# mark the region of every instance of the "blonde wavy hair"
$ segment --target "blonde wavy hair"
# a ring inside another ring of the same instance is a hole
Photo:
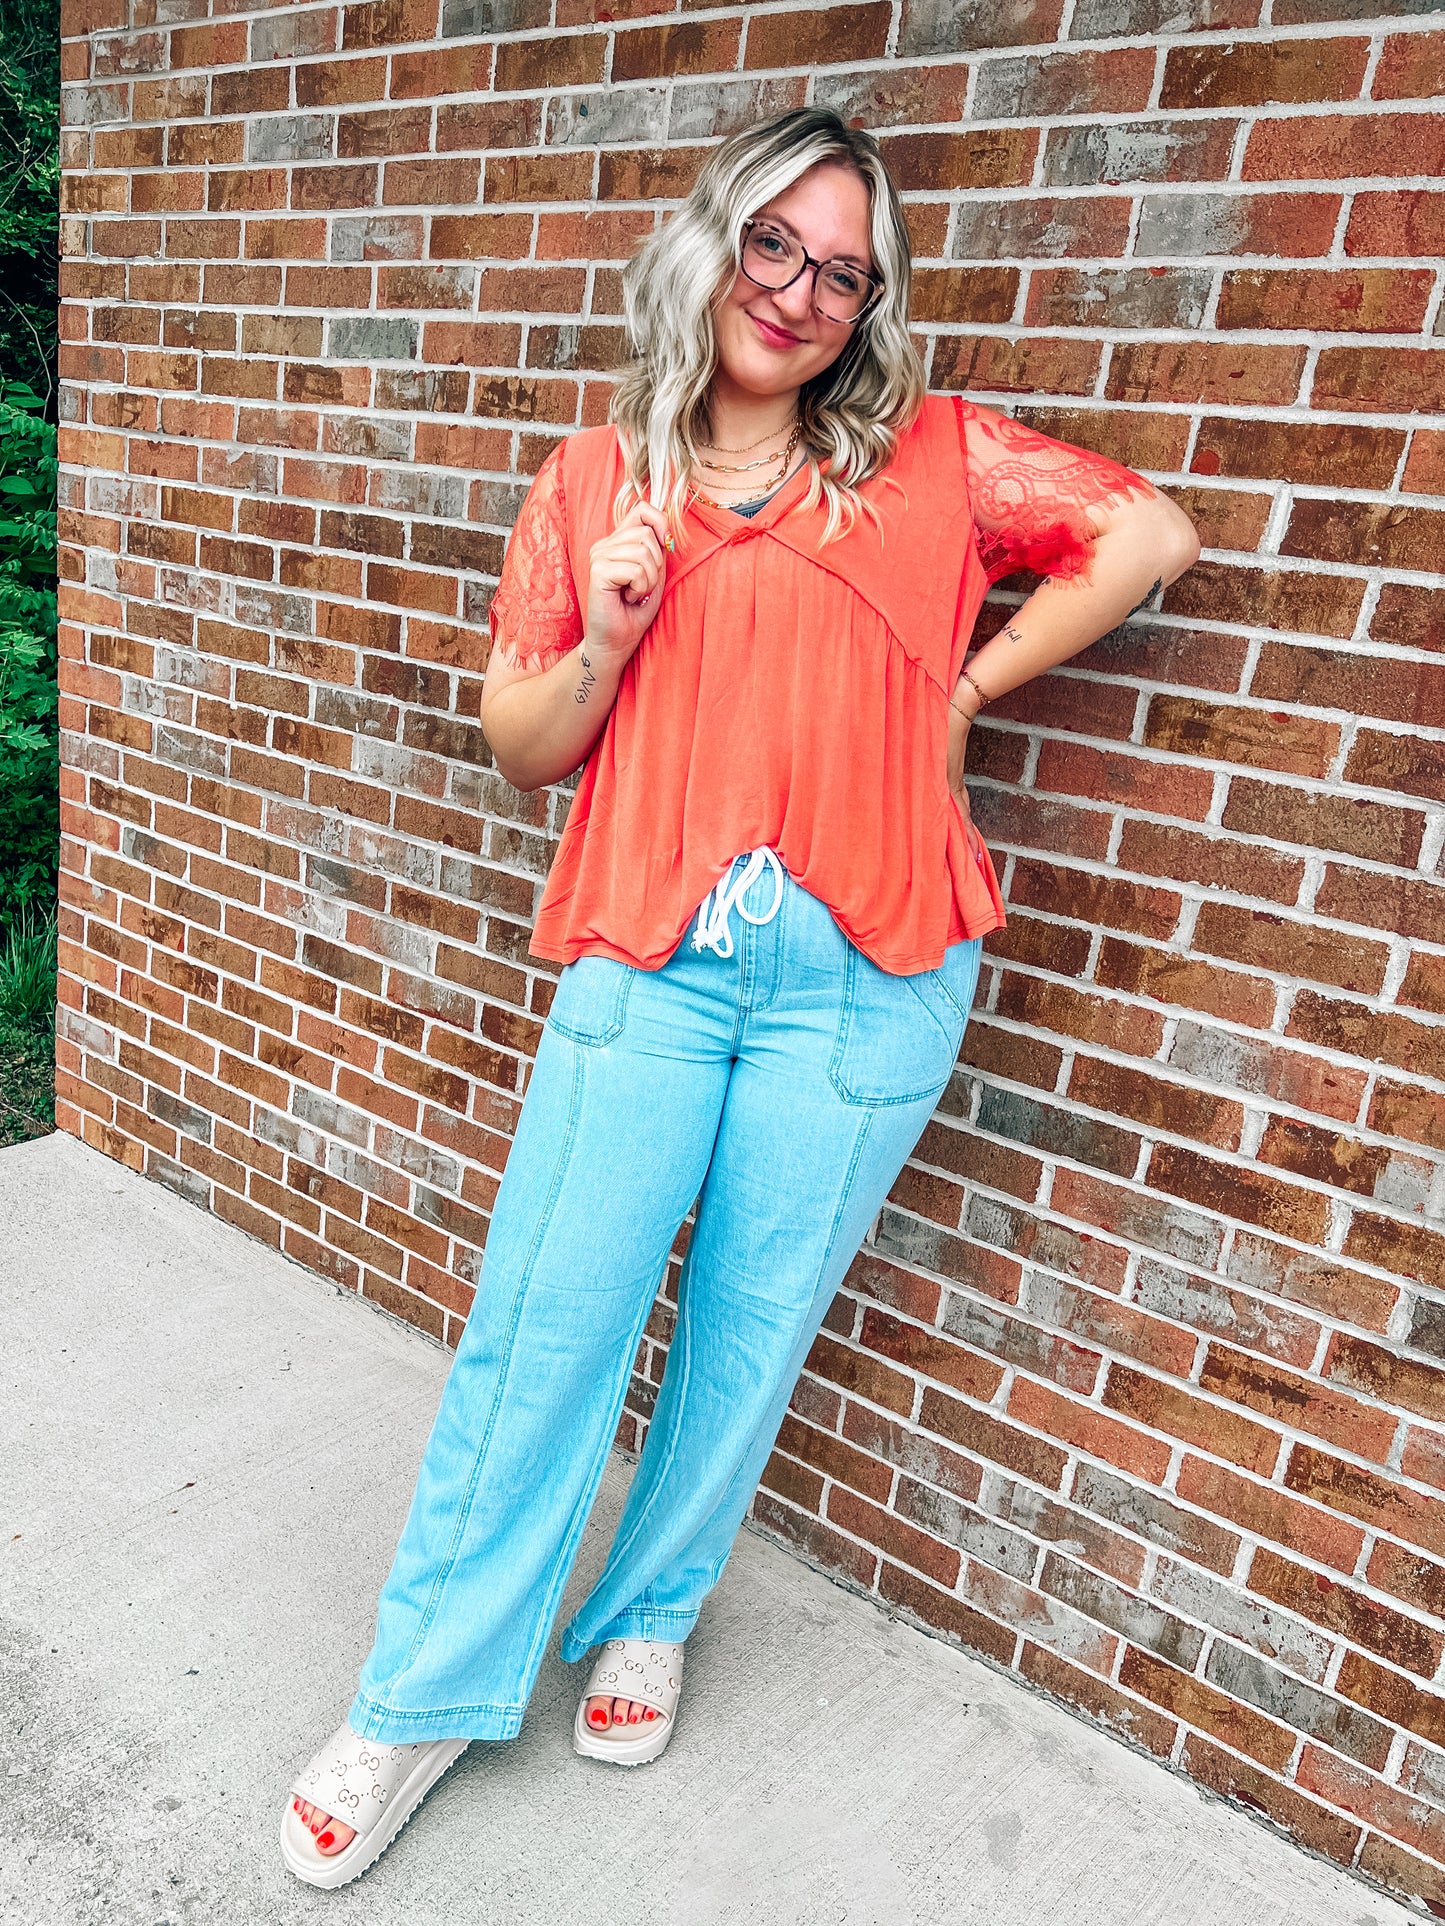
[[[903,209],[873,135],[850,127],[833,111],[816,107],[787,112],[732,135],[710,154],[682,207],[641,245],[623,273],[624,322],[631,355],[613,391],[609,411],[627,461],[627,476],[614,501],[618,521],[638,499],[650,499],[680,534],[697,437],[708,431],[708,389],[718,361],[713,310],[731,289],[740,264],[742,223],[821,161],[846,165],[862,179],[869,192],[871,250],[885,288],[834,362],[800,390],[799,407],[810,476],[800,511],[827,500],[824,542],[852,527],[860,510],[877,523],[877,512],[857,488],[890,461],[900,432],[917,416],[927,383],[908,329],[912,249]]]

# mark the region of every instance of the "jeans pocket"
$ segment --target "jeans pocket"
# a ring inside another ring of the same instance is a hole
[[[547,1020],[548,1026],[576,1043],[596,1046],[608,1044],[623,1032],[627,1003],[635,967],[605,956],[583,955],[565,966]]]
[[[980,946],[976,939],[953,945],[938,969],[902,975],[882,971],[852,945],[848,953],[838,1033],[829,1070],[830,1079],[845,1103],[874,1105],[910,1103],[941,1094],[953,1070],[964,1035],[977,976]]]

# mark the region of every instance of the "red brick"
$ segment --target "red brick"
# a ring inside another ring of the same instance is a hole
[[[1445,193],[1421,188],[1360,193],[1354,199],[1345,238],[1345,252],[1351,256],[1432,257],[1445,251]]]
[[[1292,1447],[1284,1476],[1286,1487],[1350,1517],[1437,1554],[1445,1549],[1445,1512],[1437,1498],[1416,1493],[1393,1478],[1352,1464],[1315,1447],[1298,1442]]]
[[[1320,560],[1367,564],[1391,569],[1424,570],[1438,558],[1445,529],[1445,510],[1402,506],[1390,508],[1369,504],[1332,502],[1315,499],[1296,503],[1281,546],[1286,555],[1307,555]]]
[[[1245,153],[1243,175],[1245,180],[1339,179],[1396,174],[1402,154],[1408,154],[1413,174],[1422,175],[1445,173],[1445,128],[1436,116],[1420,113],[1334,115],[1263,119],[1254,124]]]
[[[736,19],[685,20],[615,34],[610,75],[612,82],[726,72],[736,67],[742,23]],[[548,74],[547,86],[560,84]]]
[[[1083,921],[1093,927],[1119,929],[1167,940],[1177,924],[1181,898],[1174,892],[1128,881],[1021,858],[1013,870],[1012,896],[1020,905]]]
[[[1241,1752],[1273,1770],[1281,1772],[1294,1750],[1295,1735],[1211,1686],[1134,1647],[1128,1647],[1119,1676],[1120,1685],[1168,1709],[1184,1723],[1218,1736],[1232,1751]]]
[[[1224,970],[1179,952],[1146,947],[1114,938],[1105,938],[1094,977],[1100,986],[1223,1017],[1234,1022],[1263,1028],[1270,1021],[1276,1001],[1274,988],[1263,980],[1237,971]]]
[[[1430,98],[1445,94],[1445,42],[1438,33],[1406,32],[1387,35],[1372,83],[1371,94],[1374,99]]]
[[[1041,746],[1035,781],[1040,789],[1120,804],[1131,809],[1203,820],[1212,801],[1213,777],[1140,756],[1130,749],[1100,750],[1077,743],[1046,740]],[[1177,747],[1168,743],[1153,746]]]
[[[1345,272],[1294,268],[1286,270],[1238,269],[1225,273],[1217,313],[1217,326],[1228,329],[1299,329],[1302,314],[1307,315],[1310,328],[1354,332],[1418,334],[1421,329],[1433,282],[1429,269],[1356,269]]]
[[[1407,584],[1384,582],[1369,626],[1373,639],[1402,646],[1438,651],[1445,649],[1445,592]]]
[[[839,6],[812,12],[775,14],[760,13],[751,17],[744,67],[754,69],[815,65],[872,60],[882,56],[890,27],[890,8],[880,0],[865,0],[864,4]]]
[[[959,1599],[941,1591],[908,1571],[884,1561],[878,1580],[878,1595],[907,1619],[922,1624],[975,1651],[984,1653],[1002,1664],[1009,1664],[1016,1642],[1016,1634]]]
[[[1296,400],[1307,351],[1302,347],[1266,346],[1199,341],[1187,343],[1124,342],[1117,346],[1111,361],[1106,391],[1111,399],[1134,402],[1153,401],[1241,405],[1286,405]]]
[[[1362,1529],[1330,1512],[1307,1504],[1277,1488],[1187,1453],[1175,1487],[1178,1496],[1218,1517],[1227,1518],[1255,1536],[1348,1574],[1352,1571],[1365,1537]]]
[[[1292,921],[1238,905],[1208,902],[1201,906],[1193,940],[1194,946],[1204,952],[1256,968],[1333,985],[1365,995],[1375,995],[1382,986],[1390,954],[1385,946],[1321,927],[1315,920]]]
[[[1416,1225],[1373,1216],[1357,1211],[1344,1245],[1345,1254],[1375,1265],[1384,1270],[1425,1283],[1435,1283],[1445,1272],[1445,1235]]]
[[[768,1494],[760,1492],[754,1500],[752,1514],[758,1523],[798,1549],[809,1562],[835,1574],[858,1589],[871,1587],[878,1564],[877,1554],[818,1521],[780,1503]]]
[[[1362,1828],[1342,1819],[1339,1815],[1226,1750],[1191,1733],[1187,1736],[1181,1759],[1187,1772],[1206,1786],[1251,1811],[1265,1815],[1301,1845],[1346,1866],[1352,1864]]]
[[[1272,480],[1281,479],[1323,486],[1385,489],[1393,478],[1405,440],[1404,431],[1345,424],[1319,424],[1207,417],[1201,424],[1190,466],[1193,472]]]
[[[1324,348],[1316,367],[1312,395],[1315,407],[1334,407],[1363,412],[1416,413],[1445,411],[1445,349],[1362,346]]]
[[[1304,875],[1304,860],[1219,835],[1198,834],[1170,826],[1131,819],[1126,820],[1116,862],[1122,869],[1234,891],[1287,904],[1295,903]]]
[[[342,45],[345,50],[362,49],[430,39],[435,34],[437,23],[437,0],[362,0],[361,4],[348,5],[344,8]]]
[[[1269,42],[1248,41],[1202,46],[1174,46],[1168,51],[1160,100],[1165,108],[1212,108],[1269,104],[1353,100],[1358,96],[1369,54],[1369,40],[1361,39],[1298,39]]]
[[[1328,773],[1340,740],[1339,726],[1308,717],[1257,709],[1229,708],[1188,696],[1159,695],[1151,699],[1143,739],[1152,748],[1296,774],[1323,777]],[[1204,814],[1188,808],[1165,811],[1173,815]],[[1181,773],[1172,766],[1164,766],[1168,775],[1178,781]]]
[[[1046,1386],[1021,1376],[1016,1379],[1009,1397],[1008,1414],[1033,1429],[1049,1433],[1076,1448],[1156,1485],[1162,1482],[1170,1460],[1170,1446],[1135,1427],[1103,1414],[1097,1407],[1079,1403]]]

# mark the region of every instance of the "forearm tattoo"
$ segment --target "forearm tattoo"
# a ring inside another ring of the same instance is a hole
[[[1145,607],[1163,586],[1162,577],[1156,579],[1151,587],[1140,600],[1127,613],[1123,619],[1125,620]]]
[[[1017,644],[1025,641],[1025,637],[1015,624],[1010,621],[999,633],[1000,638],[1009,642]]]
[[[574,694],[574,700],[580,705],[587,702],[595,686],[595,678],[589,661],[584,652],[578,657],[581,670],[581,680]]]

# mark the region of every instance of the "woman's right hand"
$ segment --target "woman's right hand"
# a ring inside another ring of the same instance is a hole
[[[636,650],[659,608],[665,573],[665,547],[671,536],[663,513],[642,500],[634,504],[620,526],[591,546],[585,632],[587,652],[620,669]]]

